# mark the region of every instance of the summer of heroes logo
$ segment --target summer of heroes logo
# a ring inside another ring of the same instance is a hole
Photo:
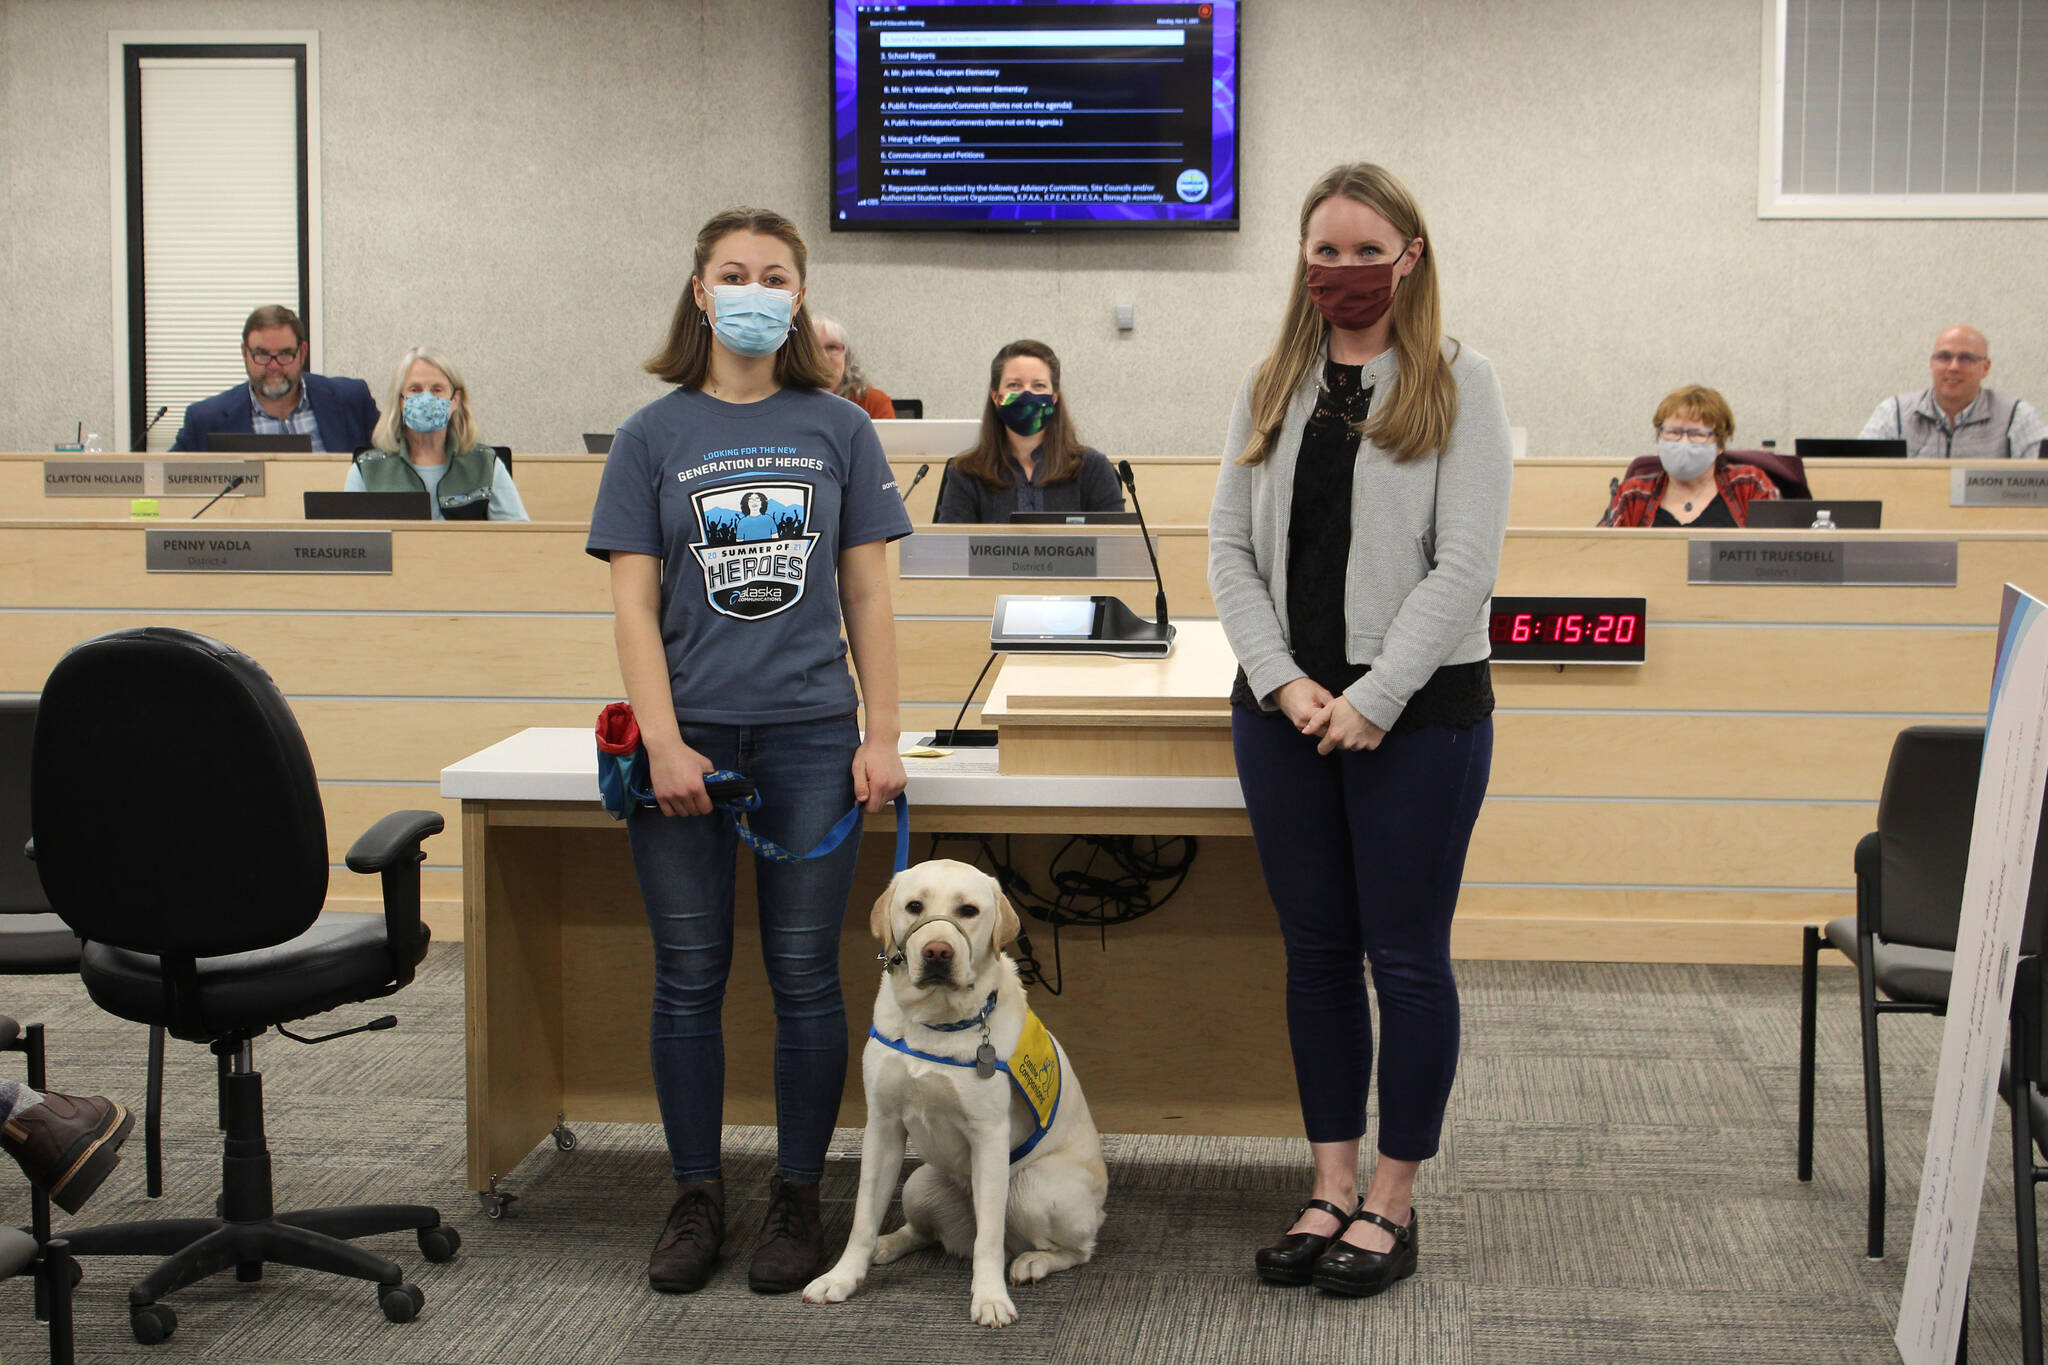
[[[759,619],[776,614],[796,604],[803,596],[808,558],[819,536],[807,531],[812,487],[802,482],[748,482],[702,490],[692,494],[702,539],[691,547],[701,563],[708,602],[719,613],[741,619]]]

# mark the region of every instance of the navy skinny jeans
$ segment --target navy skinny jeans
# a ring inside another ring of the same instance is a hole
[[[1380,1014],[1379,1151],[1396,1160],[1421,1161],[1436,1154],[1459,1051],[1459,1007],[1449,951],[1450,929],[1470,836],[1486,791],[1492,750],[1491,718],[1467,730],[1436,726],[1387,735],[1377,749],[1316,754],[1317,739],[1300,734],[1283,713],[1232,708],[1236,764],[1264,876],[1280,922],[1287,958],[1287,1020],[1306,1134],[1311,1142],[1349,1141],[1365,1134],[1373,1063],[1373,1027],[1364,964],[1370,961]]]
[[[718,1178],[725,1074],[721,1008],[732,959],[737,838],[726,813],[679,818],[639,809],[627,821],[635,870],[654,937],[655,985],[651,1037],[652,1069],[675,1176],[682,1181]],[[755,857],[760,937],[776,1015],[774,1075],[781,1175],[789,1181],[818,1182],[839,1109],[848,1059],[846,1020],[839,971],[839,944],[860,840],[858,826],[835,851],[818,859],[784,863]],[[718,766],[753,777],[763,802],[749,817],[750,828],[788,851],[800,854],[815,846],[854,803],[850,764],[860,738],[853,715],[828,720],[743,726],[681,725],[683,740]]]

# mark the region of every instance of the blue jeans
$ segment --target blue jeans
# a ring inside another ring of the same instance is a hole
[[[1460,1018],[1450,954],[1450,930],[1469,841],[1489,778],[1493,730],[1490,717],[1467,730],[1436,726],[1387,735],[1376,750],[1316,754],[1317,739],[1301,735],[1283,714],[1232,709],[1234,755],[1264,877],[1278,914],[1287,956],[1287,1020],[1306,1134],[1311,1142],[1349,1141],[1364,1135],[1374,1058],[1373,1022],[1363,968],[1369,958],[1379,1005],[1379,1151],[1394,1160],[1420,1161],[1435,1155],[1458,1059]]]
[[[737,838],[726,813],[676,818],[641,809],[626,822],[635,869],[656,947],[651,1043],[653,1074],[675,1176],[685,1181],[719,1177],[724,1067],[721,1008],[732,959]],[[789,1181],[819,1181],[844,1087],[848,1053],[845,1012],[839,974],[840,937],[860,843],[858,826],[835,851],[821,858],[787,863],[755,858],[760,937],[776,1013],[775,1076],[781,1175]],[[754,778],[763,803],[748,819],[752,829],[793,854],[810,850],[854,803],[850,764],[860,738],[853,715],[829,720],[740,726],[682,724],[682,739],[718,767]]]

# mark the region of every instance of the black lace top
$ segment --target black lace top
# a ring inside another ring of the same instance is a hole
[[[1321,391],[1304,431],[1295,470],[1290,516],[1286,613],[1293,656],[1306,675],[1334,694],[1342,691],[1370,670],[1368,666],[1349,662],[1345,653],[1344,589],[1348,570],[1354,473],[1360,438],[1354,426],[1369,413],[1374,390],[1362,384],[1363,366],[1326,362]],[[1401,733],[1433,724],[1467,729],[1492,713],[1494,706],[1488,661],[1443,665],[1411,698],[1393,729]],[[1259,707],[1241,668],[1233,684],[1231,704],[1252,709]]]

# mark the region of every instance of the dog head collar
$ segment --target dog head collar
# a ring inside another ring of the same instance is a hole
[[[877,960],[883,963],[887,971],[893,971],[905,964],[907,957],[905,946],[909,938],[927,924],[936,923],[954,924],[950,917],[942,914],[928,914],[914,921],[905,932],[885,949],[877,954]]]

